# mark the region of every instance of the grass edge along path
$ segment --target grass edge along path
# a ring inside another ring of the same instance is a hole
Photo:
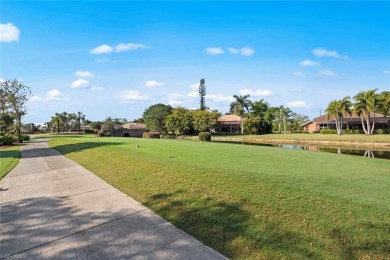
[[[339,157],[329,154],[313,154],[309,152],[291,151],[273,148],[264,148],[258,149],[233,145],[170,140],[155,140],[115,138],[53,138],[50,145],[97,175],[112,185],[148,207],[181,229],[230,258],[260,259],[269,258],[313,258],[317,259],[386,258],[390,258],[389,237],[389,208],[388,189],[374,194],[374,189],[388,187],[390,175],[389,162],[384,160],[370,160],[351,156]],[[304,165],[300,164],[299,160],[307,161],[307,156],[316,161],[307,166],[329,175],[314,173],[299,172]],[[235,149],[236,157],[244,161],[245,170],[228,162],[231,153],[230,149]],[[260,156],[258,160],[252,162],[241,152],[254,152],[254,157]],[[334,173],[335,168],[355,171],[344,176]],[[274,160],[274,164],[284,164],[287,168],[285,172],[280,171],[284,168],[265,161]],[[373,171],[364,172],[358,163],[365,165]],[[320,168],[328,165],[329,170]]]
[[[18,163],[21,156],[21,151],[20,153],[21,145],[14,145],[16,146],[12,146],[5,148],[1,148],[0,151],[0,180],[14,168]]]

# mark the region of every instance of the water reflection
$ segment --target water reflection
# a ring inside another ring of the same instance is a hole
[[[361,156],[369,158],[373,158],[390,159],[390,150],[370,150],[358,148],[340,147],[336,148],[332,147],[321,146],[315,145],[309,145],[287,144],[264,144],[246,143],[242,144],[251,145],[265,146],[274,147],[284,148],[286,149],[305,150],[317,152],[327,152],[341,154],[354,155]]]

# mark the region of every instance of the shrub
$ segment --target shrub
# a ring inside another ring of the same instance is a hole
[[[321,129],[320,132],[322,134],[337,134],[337,130],[333,129]]]
[[[1,135],[0,138],[0,146],[7,145],[12,145],[12,143],[16,141],[16,138],[12,135],[4,134],[6,135]]]
[[[200,132],[198,136],[198,139],[201,141],[211,141],[211,136],[210,132]]]
[[[383,134],[384,133],[383,129],[377,129],[376,132],[378,134]]]
[[[111,133],[107,132],[99,131],[98,134],[99,137],[111,137],[112,136]]]
[[[91,129],[86,129],[85,128],[84,133],[89,134],[95,133],[95,131]]]
[[[145,138],[160,138],[160,135],[162,135],[158,132],[144,132],[142,137]]]
[[[22,140],[25,141],[30,141],[30,136],[25,134],[22,134],[21,137]]]
[[[353,129],[353,134],[362,134],[363,132],[363,130],[355,129],[354,131]]]

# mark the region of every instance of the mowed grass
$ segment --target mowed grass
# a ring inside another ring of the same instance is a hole
[[[50,145],[93,172],[112,185],[150,208],[173,224],[230,258],[239,259],[267,259],[271,258],[316,259],[382,259],[390,258],[390,161],[352,156],[264,147],[190,141],[122,138],[72,137],[54,137]]]
[[[384,134],[380,135],[376,134],[375,135],[353,134],[346,134],[342,135],[332,134],[325,134],[317,133],[313,134],[293,133],[294,134],[288,133],[290,134],[277,134],[255,135],[237,135],[237,137],[241,137],[248,140],[253,139],[268,139],[272,142],[272,139],[302,140],[313,141],[338,141],[343,142],[341,141],[366,142],[373,142],[390,143],[390,134]]]
[[[0,149],[0,180],[8,173],[18,164],[20,156],[21,156],[20,150],[21,146],[11,146],[9,147]]]

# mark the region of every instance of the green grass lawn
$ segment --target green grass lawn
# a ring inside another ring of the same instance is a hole
[[[53,138],[49,145],[79,163],[112,185],[145,205],[178,227],[230,258],[247,259],[291,258],[296,259],[323,259],[390,258],[390,161],[344,155],[265,147],[191,141],[123,138],[107,138],[66,136]]]
[[[318,133],[314,134],[294,133],[293,134],[289,133],[290,134],[277,134],[255,135],[247,135],[241,136],[243,135],[231,136],[234,137],[242,137],[249,140],[250,139],[278,139],[301,140],[308,140],[312,141],[316,140],[325,141],[347,141],[370,142],[381,142],[390,143],[390,134],[375,135],[353,134],[346,134],[342,135],[332,134],[324,134]]]
[[[19,161],[20,155],[21,155],[20,150],[21,146],[10,146],[12,147],[2,148],[0,150],[0,180],[9,172],[16,166]]]

